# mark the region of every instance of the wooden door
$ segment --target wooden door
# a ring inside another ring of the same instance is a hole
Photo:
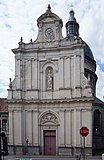
[[[45,130],[44,133],[44,155],[56,155],[56,131],[54,130]]]

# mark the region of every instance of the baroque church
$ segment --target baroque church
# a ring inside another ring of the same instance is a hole
[[[89,129],[89,133],[85,140],[86,154],[92,154],[92,150],[104,149],[104,128],[104,106],[103,102],[96,98],[96,84],[97,80],[96,69],[96,61],[95,61],[91,50],[87,43],[83,41],[81,37],[79,37],[79,25],[75,18],[73,9],[69,14],[69,19],[65,26],[66,28],[66,37],[64,38],[62,34],[63,21],[59,16],[52,12],[50,5],[48,5],[47,11],[37,19],[38,33],[37,38],[34,42],[31,38],[30,43],[24,43],[22,36],[18,48],[12,49],[12,51],[15,55],[15,76],[13,82],[10,78],[10,82],[8,92],[9,128],[9,150],[10,154],[20,154],[43,155],[75,155],[81,152],[83,145],[83,139],[80,133],[80,128],[84,126]]]

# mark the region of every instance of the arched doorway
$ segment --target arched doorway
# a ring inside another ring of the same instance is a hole
[[[40,118],[40,134],[41,144],[40,144],[42,148],[42,154],[44,155],[48,155],[53,156],[51,155],[56,155],[58,151],[57,152],[57,147],[55,146],[58,146],[58,132],[59,120],[57,115],[51,111],[50,111],[43,113]]]

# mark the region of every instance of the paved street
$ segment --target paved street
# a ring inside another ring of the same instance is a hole
[[[3,158],[5,159],[3,160],[83,160],[83,158],[79,159],[75,156],[54,156],[48,157],[50,156],[30,156],[32,157],[28,156],[20,156],[22,157],[18,156],[8,156]],[[101,160],[101,156],[97,157],[99,156],[92,156],[94,157],[90,156],[87,156],[85,160]]]

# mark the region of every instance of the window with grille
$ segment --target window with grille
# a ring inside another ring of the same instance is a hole
[[[7,131],[7,119],[3,119],[2,122],[2,129],[3,131]]]

